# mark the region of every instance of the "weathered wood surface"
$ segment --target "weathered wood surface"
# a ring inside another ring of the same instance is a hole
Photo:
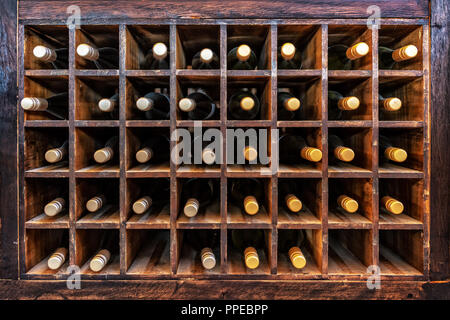
[[[217,0],[209,0],[205,1],[197,0],[184,1],[176,0],[163,1],[157,0],[140,1],[136,0],[126,1],[105,0],[101,1],[93,0],[64,0],[60,1],[46,0],[41,1],[35,0],[19,0],[19,19],[63,19],[68,19],[67,8],[72,5],[77,5],[81,10],[81,19],[103,19],[107,18],[136,19],[142,18],[163,19],[187,18],[192,19],[219,18],[267,18],[274,19],[297,18],[366,18],[371,15],[366,12],[369,6],[376,5],[380,7],[383,18],[424,18],[428,16],[428,0],[407,0],[385,1],[361,0],[356,4],[351,0],[314,1],[310,0],[294,0],[272,1],[248,0],[244,1],[238,0],[221,1]]]

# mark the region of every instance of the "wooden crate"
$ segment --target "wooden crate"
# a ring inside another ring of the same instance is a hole
[[[47,18],[40,10],[50,5],[47,1],[19,1],[17,45],[17,98],[9,97],[13,105],[29,94],[48,95],[66,88],[69,93],[68,120],[57,120],[11,107],[10,118],[17,113],[18,165],[6,161],[7,168],[17,171],[17,181],[2,181],[2,187],[18,187],[18,208],[10,197],[2,196],[3,207],[17,213],[18,221],[2,213],[2,238],[8,240],[14,239],[19,244],[6,243],[0,266],[5,266],[4,278],[45,281],[43,289],[13,290],[17,296],[30,296],[69,277],[68,265],[80,265],[82,282],[103,290],[110,298],[130,294],[136,280],[145,285],[144,296],[193,297],[251,298],[264,291],[267,298],[334,298],[337,293],[318,296],[295,288],[344,288],[345,297],[401,298],[406,295],[421,298],[448,294],[449,284],[425,291],[425,287],[448,276],[448,193],[437,189],[437,183],[448,181],[448,170],[441,170],[448,158],[440,148],[446,140],[438,140],[434,149],[432,139],[448,131],[448,123],[436,125],[448,112],[436,104],[444,95],[429,85],[443,85],[443,77],[430,73],[438,57],[432,46],[442,45],[434,36],[426,0],[407,11],[402,7],[407,1],[380,4],[383,13],[379,28],[367,28],[366,2],[361,1],[364,10],[346,2],[331,2],[332,13],[322,14],[318,7],[304,8],[299,3],[263,2],[262,7],[245,16],[229,10],[234,3],[223,4],[211,1],[185,18],[176,6],[165,13],[157,2],[142,3],[137,11],[132,1],[110,4],[129,16],[115,13],[90,1],[79,2],[83,19],[80,29],[69,29],[65,24],[67,2],[51,3],[52,19]],[[194,122],[183,118],[175,106],[189,83],[211,86],[215,98],[221,106],[219,118],[201,122],[204,127],[218,128],[224,135],[228,128],[262,128],[313,134],[323,154],[323,160],[315,166],[268,166],[275,174],[264,175],[258,166],[221,165],[212,167],[178,166],[172,162],[156,166],[136,166],[131,155],[137,137],[156,130],[171,133],[178,128],[192,127]],[[180,211],[180,191],[184,180],[195,177],[214,179],[220,187],[219,199],[202,215],[188,220]],[[132,105],[139,83],[159,82],[168,87],[170,94],[170,121],[143,120],[133,112]],[[170,183],[170,206],[155,216],[136,217],[130,210],[133,193],[139,184],[154,179],[168,179]],[[232,180],[252,176],[265,182],[265,210],[250,218],[229,204],[228,189]],[[239,255],[231,250],[229,232],[234,229],[264,229],[268,245],[259,268],[255,272],[245,268]],[[230,120],[226,106],[231,92],[244,82],[260,87],[265,111],[258,120]],[[220,230],[219,265],[209,272],[202,269],[195,260],[195,254],[182,245],[183,233],[214,229]],[[268,56],[264,70],[242,71],[227,70],[225,57],[237,38],[244,38]],[[278,205],[278,182],[288,179],[300,180],[312,187],[314,195],[306,201],[308,212],[291,217]],[[99,45],[113,46],[120,51],[118,70],[94,70],[76,56],[75,49],[87,36]],[[291,268],[285,255],[278,250],[278,236],[286,229],[308,229],[307,268],[297,271]],[[359,40],[367,41],[371,49],[367,57],[347,71],[328,69],[328,45],[340,42],[354,43]],[[30,57],[33,45],[57,40],[69,48],[69,68],[65,70],[46,70]],[[281,86],[289,86],[306,93],[307,101],[302,121],[277,120],[277,88]],[[418,57],[394,70],[379,70],[377,47],[390,42],[415,44],[419,49]],[[120,251],[109,266],[97,275],[89,271],[87,266],[100,234],[114,232]],[[329,89],[339,88],[362,97],[361,107],[342,121],[328,116],[327,93]],[[138,57],[154,39],[167,42],[170,53],[170,69],[157,71],[140,69]],[[118,119],[104,120],[86,111],[95,91],[109,92],[118,88],[120,104]],[[88,160],[95,142],[113,133],[120,136],[120,159],[109,166],[92,165]],[[352,165],[328,165],[328,136],[334,132],[346,137],[359,155]],[[277,46],[296,39],[308,56],[301,70],[277,70]],[[379,161],[379,134],[387,134],[408,151],[410,159],[401,166],[385,165]],[[82,206],[92,192],[107,184],[117,191],[117,202],[101,215],[86,214]],[[45,166],[42,156],[46,141],[69,139],[69,161],[60,166]],[[220,70],[193,70],[186,67],[192,56],[206,43],[220,55]],[[345,215],[334,211],[332,192],[339,187],[357,194],[361,205],[360,214]],[[379,111],[378,92],[388,87],[407,104],[406,111],[390,116]],[[406,214],[399,217],[384,213],[379,206],[380,191],[386,189],[405,198]],[[59,190],[67,190],[70,208],[61,217],[46,218],[41,209]],[[46,258],[63,240],[69,249],[69,260],[65,267],[55,272],[46,268]],[[371,264],[380,266],[383,290],[370,291],[365,284],[372,275],[368,268]],[[231,292],[236,285],[253,285],[255,293],[246,295]],[[110,291],[119,284],[116,280],[129,280],[123,294]],[[183,292],[169,296],[168,291],[175,282],[183,286]],[[62,282],[57,289],[71,296]],[[10,287],[22,280],[3,282]],[[17,133],[5,127],[11,138]],[[89,280],[104,280],[99,286]],[[242,9],[254,5],[249,0]],[[217,288],[204,291],[208,287],[216,284]],[[154,250],[157,241],[162,250]],[[281,295],[279,289],[289,292]]]

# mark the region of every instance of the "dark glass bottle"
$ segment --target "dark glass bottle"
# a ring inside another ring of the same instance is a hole
[[[280,137],[279,142],[279,148],[280,162],[290,164],[300,163],[302,159],[312,162],[319,162],[322,158],[322,153],[320,149],[311,147],[306,143],[313,144],[313,138],[309,135],[306,140],[301,136],[289,134],[285,134]]]
[[[292,43],[287,42],[278,48],[278,69],[300,69],[302,65],[301,56],[301,54]]]
[[[208,48],[205,48],[195,54],[192,60],[192,69],[220,69],[219,58],[212,50]]]
[[[45,112],[60,120],[64,120],[68,119],[68,92],[62,92],[54,95],[48,98],[26,97],[21,100],[21,104],[22,108],[26,111],[33,112]]]
[[[204,208],[211,202],[215,195],[215,190],[213,181],[209,179],[204,179],[194,178],[187,181],[183,186],[182,195],[184,205],[185,203],[183,213],[188,217],[194,217],[199,212],[200,208]]]
[[[80,44],[77,48],[77,55],[93,63],[97,69],[118,69],[119,65],[118,66],[119,58],[119,51],[115,48],[110,47],[96,48],[89,44],[83,43],[85,44]]]
[[[283,91],[279,91],[277,99],[277,106],[278,120],[293,120],[296,116],[297,112],[301,105],[301,101],[292,94],[288,92]]]
[[[257,67],[258,60],[254,52],[248,45],[243,44],[239,46],[232,49],[228,52],[227,59],[228,70],[253,70]]]
[[[261,205],[264,199],[264,188],[262,183],[259,179],[248,178],[242,179],[234,180],[231,186],[231,190],[230,194],[232,202],[237,206],[245,211],[248,215],[254,215],[258,213]]]
[[[144,59],[144,63],[142,65],[142,69],[158,70],[165,69],[169,69],[169,60],[167,56],[168,54],[168,48],[163,42],[159,42],[154,44],[152,48],[146,55]]]
[[[181,111],[186,112],[189,119],[194,120],[207,120],[213,118],[217,111],[217,108],[214,102],[206,92],[200,89],[196,89],[198,90],[189,93],[187,97],[183,98],[179,101],[178,106]]]
[[[351,69],[352,65],[352,61],[360,58],[366,55],[369,51],[369,46],[364,42],[360,42],[350,47],[343,44],[339,44],[333,45],[328,48],[328,68],[331,70],[346,70]]]
[[[53,49],[42,45],[34,46],[33,53],[34,57],[40,61],[51,65],[55,69],[68,69],[68,48],[63,48]]]
[[[228,106],[230,113],[232,119],[239,120],[250,120],[254,119],[259,115],[260,111],[260,104],[259,100],[250,90],[246,89],[242,89],[231,96],[229,101]]]
[[[151,120],[166,120],[170,118],[170,100],[167,94],[167,90],[163,90],[163,92],[152,92],[148,93],[143,97],[139,98],[136,103],[137,109],[145,113],[145,118]]]

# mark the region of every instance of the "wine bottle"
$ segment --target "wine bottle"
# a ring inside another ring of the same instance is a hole
[[[295,118],[296,114],[300,107],[301,103],[299,99],[289,92],[289,90],[279,89],[277,98],[278,118],[280,120],[292,120]]]
[[[255,54],[251,48],[247,44],[243,44],[239,46],[232,49],[228,52],[227,59],[228,70],[254,70],[256,67],[258,62]]]
[[[97,48],[90,44],[83,43],[83,44],[78,45],[77,50],[76,49],[78,55],[86,60],[93,62],[97,69],[118,69],[119,53],[117,49],[109,47]]]
[[[47,204],[46,204],[44,208],[44,212],[47,216],[51,217],[55,216],[60,213],[65,209],[66,203],[66,199],[65,201],[66,196],[61,196],[63,197],[58,197],[53,200]]]
[[[396,147],[393,146],[390,141],[387,137],[380,135],[380,155],[383,155],[386,160],[389,160],[400,163],[405,161],[407,158],[407,152],[403,149]]]
[[[232,244],[233,248],[238,251],[242,252],[244,260],[246,267],[250,269],[255,269],[259,267],[260,261],[258,250],[263,249],[265,241],[264,231],[260,229],[256,229],[244,230],[233,229],[231,232]]]
[[[21,106],[25,111],[29,111],[33,112],[42,111],[47,113],[61,120],[65,120],[68,119],[68,92],[56,94],[48,98],[26,97],[21,100]]]
[[[68,69],[68,49],[66,48],[53,49],[42,45],[34,46],[33,53],[34,57],[40,61],[46,63],[51,64],[54,69]]]
[[[46,151],[45,154],[45,160],[50,163],[56,163],[61,161],[65,159],[67,155],[68,151],[68,140],[66,140],[60,147],[52,148]]]
[[[142,68],[145,69],[157,70],[164,69],[169,69],[169,63],[167,58],[168,52],[168,48],[163,42],[159,42],[154,44],[151,50],[146,54]]]
[[[90,262],[90,269],[94,272],[99,272],[104,269],[106,265],[110,262],[111,257],[118,252],[118,239],[115,239],[114,232],[109,231],[105,231],[102,236],[100,244],[100,248]]]
[[[369,50],[369,46],[364,42],[359,42],[349,47],[343,44],[339,44],[333,45],[328,48],[328,68],[332,70],[346,70],[351,69],[352,61],[360,58],[368,54]]]
[[[279,142],[279,149],[280,162],[293,164],[301,162],[301,158],[310,162],[317,162],[321,161],[322,157],[322,151],[317,148],[311,147],[307,144],[313,144],[313,137],[309,136],[305,139],[301,136],[289,134],[285,134],[280,137]]]
[[[118,93],[115,93],[112,97],[108,98],[104,98],[99,101],[98,104],[98,109],[103,113],[108,114],[111,119],[117,119],[119,114],[119,97]]]
[[[102,164],[103,164],[109,161],[114,158],[114,156],[118,155],[119,141],[119,140],[118,136],[113,136],[112,138],[108,139],[103,148],[98,149],[94,154],[94,159],[97,163]]]
[[[182,194],[182,198],[185,204],[183,211],[186,216],[190,218],[195,216],[199,212],[200,208],[205,208],[212,200],[215,195],[214,183],[208,179],[202,179],[194,178],[187,181],[183,186]]]
[[[189,89],[190,92],[187,97],[181,99],[178,104],[180,110],[187,113],[188,118],[192,120],[206,120],[210,119],[215,115],[217,107],[214,102],[206,92],[201,89],[194,91],[193,89]]]
[[[194,154],[195,149],[198,143],[202,146],[201,157],[202,162],[208,165],[212,165],[216,163],[217,158],[216,157],[215,150],[208,146],[212,143],[209,141],[205,141],[203,140],[203,136],[199,135],[193,135],[193,129],[191,133],[192,138],[190,141],[186,141],[187,143],[191,143],[191,163],[194,163],[200,159],[195,159]]]
[[[329,119],[342,119],[343,112],[348,111],[352,111],[358,109],[360,105],[360,100],[355,96],[349,96],[345,97],[340,93],[336,91],[330,90],[328,92],[328,105]]]
[[[282,45],[282,46],[278,48],[278,69],[300,69],[302,65],[301,56],[301,52],[297,51],[295,46],[291,43],[287,42]]]
[[[137,214],[143,214],[149,210],[154,208],[156,210],[160,209],[166,205],[168,201],[169,189],[170,188],[169,183],[167,179],[162,179],[152,183],[148,184],[140,191],[139,196],[136,201],[133,202],[132,207],[133,212]]]
[[[384,98],[380,93],[379,95],[379,105],[382,106],[382,110],[390,112],[397,111],[402,107],[402,102],[399,98],[395,97]]]
[[[343,194],[341,195],[340,195],[336,198],[337,200],[338,209],[350,213],[354,213],[358,210],[359,206],[358,202],[354,199],[347,195]]]
[[[135,156],[137,161],[140,163],[159,163],[167,161],[170,159],[170,142],[168,137],[161,134],[157,134],[150,137],[142,143],[141,143]]]
[[[200,260],[202,265],[205,269],[209,270],[213,269],[216,265],[216,258],[214,252],[214,250],[218,244],[220,236],[218,230],[197,230],[195,231],[186,232],[184,237],[184,241],[199,254]]]
[[[245,211],[248,215],[254,215],[258,213],[260,209],[260,204],[264,199],[264,188],[261,181],[256,179],[249,178],[234,180],[231,186],[230,194],[231,200],[234,204]]]
[[[161,89],[155,89],[155,91],[148,93],[144,96],[138,99],[136,103],[137,109],[145,113],[146,119],[153,120],[165,120],[170,118],[170,100],[167,94],[167,89],[163,89],[161,93]]]
[[[105,195],[103,194],[99,194],[89,199],[86,203],[86,209],[90,212],[96,212],[103,208],[107,202],[107,199]]]
[[[287,229],[279,232],[279,239],[278,239],[280,254],[287,254],[293,266],[297,269],[303,269],[306,265],[306,259],[302,252],[301,248],[306,238],[304,230],[299,230]]]
[[[391,69],[395,68],[396,64],[399,62],[405,61],[413,58],[417,56],[418,50],[416,46],[412,45],[407,45],[397,49],[393,49],[383,46],[379,46],[379,69]]]
[[[297,185],[293,182],[288,182],[284,180],[280,180],[279,185],[279,199],[280,205],[285,207],[289,213],[290,212],[297,213],[301,211],[303,205],[300,199],[298,198],[299,194]]]
[[[333,134],[329,135],[329,147],[330,151],[333,151],[334,159],[336,159],[345,162],[351,162],[354,158],[355,154],[353,150],[350,148],[345,146],[343,141],[336,135],[331,135]]]
[[[386,195],[381,198],[381,202],[384,208],[389,212],[393,214],[400,214],[403,212],[404,208],[404,207],[403,203],[396,199],[390,196]]]
[[[219,69],[220,67],[219,62],[219,58],[212,50],[208,48],[205,48],[195,54],[192,60],[192,69]]]
[[[260,103],[258,98],[248,89],[245,88],[231,95],[228,106],[230,113],[232,119],[241,120],[248,120],[255,119],[259,115],[260,109]],[[256,90],[253,90],[254,93]]]
[[[48,268],[52,270],[56,270],[60,268],[64,263],[66,261],[68,252],[67,248],[63,247],[59,247],[61,248],[56,249],[49,258],[47,262]]]

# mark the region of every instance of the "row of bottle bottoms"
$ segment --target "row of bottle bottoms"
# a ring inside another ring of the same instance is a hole
[[[177,107],[190,120],[206,120],[218,118],[220,106],[212,99],[210,94],[204,88],[188,88],[187,95],[179,100]],[[237,120],[254,120],[261,114],[261,103],[257,96],[257,88],[243,88],[232,94],[228,102],[228,107],[230,119]],[[170,116],[170,99],[166,88],[157,88],[153,91],[148,93],[141,97],[135,97],[136,102],[134,108],[141,113],[143,117],[150,120],[168,120]],[[48,98],[36,97],[26,97],[22,99],[21,106],[25,111],[34,112],[45,112],[59,119],[67,119],[68,111],[68,92],[56,94]],[[357,110],[360,106],[360,97],[345,95],[337,91],[329,90],[328,95],[329,119],[343,119],[346,113]],[[304,97],[296,97],[290,88],[279,88],[277,100],[278,108],[278,120],[291,120],[295,118],[300,110]],[[104,116],[111,119],[118,119],[119,94],[117,92],[110,97],[101,98],[96,103],[92,103],[90,109],[91,115]],[[380,110],[391,113],[399,111],[402,106],[402,101],[397,97],[386,97],[379,95]]]
[[[328,65],[329,69],[338,70],[346,70],[351,69],[352,61],[365,57],[369,52],[369,45],[363,41],[349,46],[342,44],[331,45],[328,49],[329,60]],[[228,51],[227,60],[228,70],[245,70],[264,69],[266,56],[263,50],[259,58],[256,53],[248,44],[242,44]],[[118,69],[119,52],[117,48],[107,47],[97,48],[92,44],[84,43],[77,46],[76,52],[79,57],[92,62],[97,69]],[[416,46],[411,44],[395,49],[385,47],[379,47],[379,53],[380,69],[392,69],[399,62],[411,59],[417,56],[418,50]],[[55,69],[66,69],[68,65],[68,52],[67,48],[54,49],[39,45],[33,48],[33,56],[40,61],[51,64]],[[302,63],[306,58],[303,53],[292,43],[286,42],[278,48],[278,69],[302,69]],[[169,69],[168,49],[167,45],[161,42],[156,42],[146,55],[142,65],[142,69]],[[209,48],[204,48],[193,56],[191,64],[192,69],[220,69],[219,56]]]
[[[305,137],[295,134],[286,133],[281,135],[278,142],[279,150],[279,162],[284,164],[315,163],[322,161],[322,150],[313,146],[315,138],[310,134]],[[170,148],[170,141],[167,135],[156,133],[139,142],[135,158],[139,164],[155,164],[167,162],[171,159]],[[355,157],[355,151],[342,140],[338,135],[329,135],[330,164],[339,164],[340,162],[351,163]],[[97,143],[96,149],[92,156],[94,161],[99,164],[111,163],[118,158],[119,150],[119,136],[113,136],[107,140],[105,144]],[[247,142],[241,146],[235,139],[236,148],[233,155],[227,154],[227,163],[248,164],[258,163],[258,150],[256,145],[252,145]],[[400,163],[405,162],[408,156],[407,151],[394,145],[388,137],[380,135],[380,161]],[[201,162],[207,165],[213,165],[221,162],[216,155],[214,144],[201,140],[202,136],[195,136],[190,140],[181,142],[176,146],[185,153],[184,147],[186,143],[194,147],[201,143]],[[61,163],[68,160],[68,140],[61,145],[52,147],[45,151],[44,158],[50,164]],[[191,151],[188,157],[177,155],[177,160],[189,160],[189,164],[197,158]],[[185,149],[191,150],[191,147]]]

